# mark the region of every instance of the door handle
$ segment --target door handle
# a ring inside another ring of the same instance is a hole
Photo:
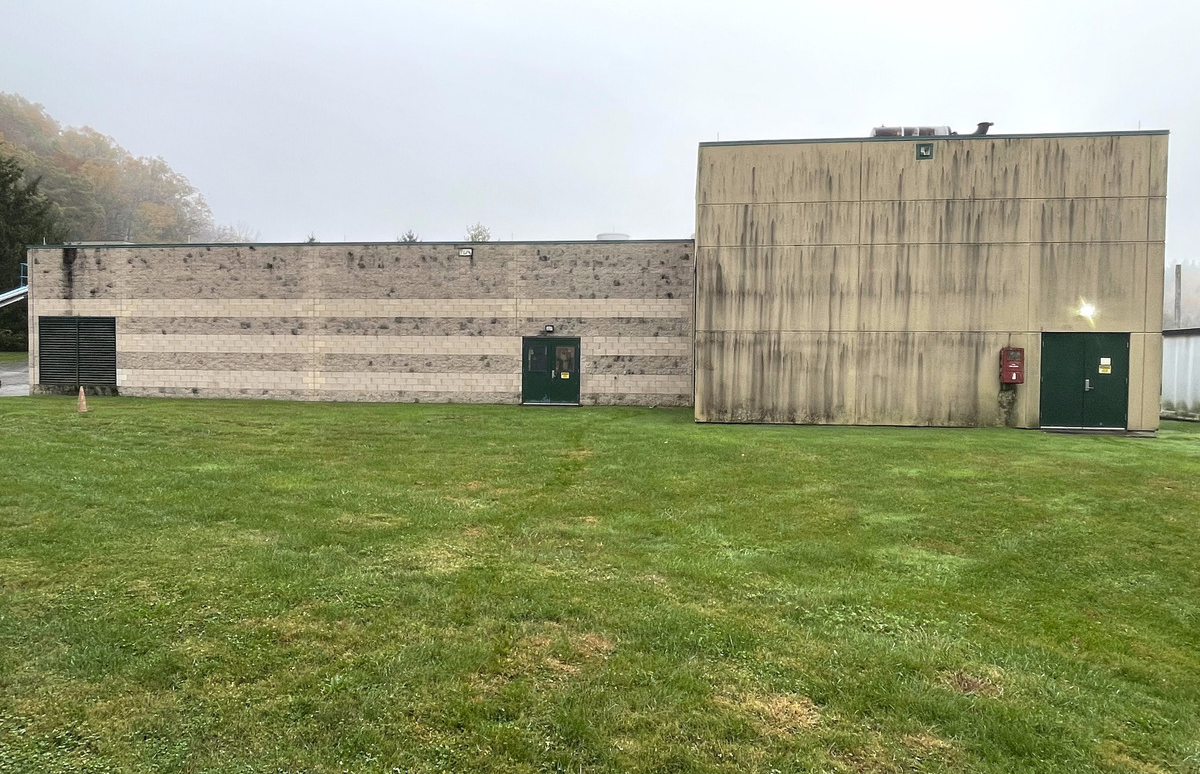
[[[1090,379],[1085,379],[1085,391],[1090,391],[1092,388],[1090,384]]]

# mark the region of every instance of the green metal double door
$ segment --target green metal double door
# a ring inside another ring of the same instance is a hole
[[[523,341],[522,402],[526,404],[557,405],[578,405],[580,401],[580,338],[525,337]]]
[[[1122,429],[1127,427],[1129,360],[1129,333],[1042,333],[1040,423],[1042,427]]]

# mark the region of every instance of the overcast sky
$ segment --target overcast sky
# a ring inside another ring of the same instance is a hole
[[[91,125],[139,155],[162,156],[205,194],[219,222],[246,222],[265,240],[390,240],[411,227],[426,240],[460,240],[468,224],[481,220],[497,239],[586,239],[613,229],[641,238],[689,237],[693,232],[697,142],[710,140],[861,136],[878,124],[948,124],[963,132],[988,119],[997,133],[1171,129],[1167,260],[1195,260],[1200,254],[1200,45],[1200,13],[1195,2],[843,2],[567,2],[303,2],[225,2],[0,0],[5,39],[0,51],[0,91],[20,93],[68,125]]]

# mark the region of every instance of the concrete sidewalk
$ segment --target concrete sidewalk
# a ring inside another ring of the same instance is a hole
[[[22,359],[14,362],[0,362],[0,397],[29,396],[29,380],[28,359]]]

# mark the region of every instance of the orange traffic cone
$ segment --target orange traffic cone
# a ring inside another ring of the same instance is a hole
[[[78,413],[86,413],[88,410],[84,388],[81,386],[79,390],[78,401],[78,405],[77,409]]]

